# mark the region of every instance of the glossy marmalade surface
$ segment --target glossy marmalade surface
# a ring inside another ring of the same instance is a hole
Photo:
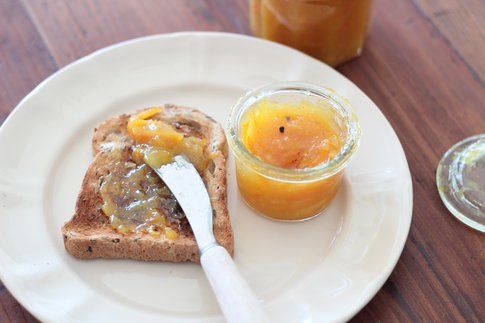
[[[147,164],[157,167],[172,161],[173,157],[178,154],[185,154],[200,172],[207,167],[208,159],[204,153],[205,139],[197,137],[190,132],[190,127],[185,127],[186,133],[177,130],[168,120],[160,120],[153,118],[161,112],[162,108],[150,108],[130,118],[127,125],[127,131],[136,144],[131,149],[131,156],[130,161],[120,161],[114,164],[109,174],[104,178],[100,191],[103,201],[102,211],[108,216],[111,226],[119,233],[146,232],[157,238],[162,234],[170,240],[176,239],[180,234],[171,227],[188,228],[188,223],[177,201],[170,191],[151,168]]]
[[[111,226],[120,233],[141,232],[146,232],[155,237],[159,237],[163,233],[168,239],[172,240],[178,238],[178,233],[168,225],[168,217],[183,218],[183,214],[175,198],[152,170],[145,164],[138,165],[132,162],[120,162],[114,165],[109,175],[105,177],[100,190],[101,195],[104,202],[102,208],[103,212],[108,216]]]
[[[305,101],[280,102],[263,99],[249,108],[242,117],[240,124],[240,138],[245,147],[255,156],[269,164],[288,169],[302,169],[319,165],[332,159],[341,149],[346,137],[346,128],[338,122],[338,117],[333,109],[321,100],[313,102]],[[324,179],[309,181],[284,181],[264,176],[264,169],[255,169],[243,162],[238,161],[236,165],[239,190],[246,201],[249,205],[264,215],[273,218],[283,220],[300,220],[314,216],[324,209],[332,200],[340,186],[342,174],[340,172]]]
[[[309,101],[304,100],[289,103],[274,101],[267,99],[258,102],[246,112],[241,123],[241,139],[247,149],[264,161],[270,164],[284,168],[300,168],[313,167],[327,161],[336,155],[341,150],[342,142],[340,131],[334,121],[336,113],[331,109],[323,109]]]
[[[174,155],[181,154],[185,155],[194,165],[199,172],[205,169],[209,160],[204,153],[204,148],[206,144],[206,140],[193,135],[189,133],[183,133],[176,130],[174,126],[162,120],[153,119],[151,118],[158,114],[163,110],[160,108],[152,108],[146,110],[131,118],[127,125],[127,129],[130,136],[134,139],[137,144],[135,150],[139,155],[149,159],[152,165],[162,165],[171,161]]]
[[[359,55],[362,49],[367,31],[371,14],[372,0],[251,0],[250,16],[251,28],[254,35],[291,46],[317,58],[332,66],[335,66]]]

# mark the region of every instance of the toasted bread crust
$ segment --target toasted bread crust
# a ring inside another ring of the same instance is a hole
[[[78,258],[124,258],[144,260],[180,262],[185,261],[199,262],[199,251],[193,233],[182,234],[175,240],[169,240],[163,235],[157,238],[145,233],[120,234],[111,228],[107,218],[101,210],[102,200],[99,190],[100,186],[100,178],[109,172],[109,165],[114,157],[112,151],[115,147],[122,150],[122,158],[129,159],[129,147],[134,144],[126,129],[127,121],[134,113],[111,117],[96,127],[93,137],[92,146],[94,158],[85,175],[80,192],[78,196],[74,216],[62,228],[65,247],[70,254]],[[204,180],[210,197],[213,210],[213,229],[216,240],[233,255],[233,235],[226,200],[226,169],[227,145],[223,130],[220,125],[211,118],[195,109],[167,104],[156,118],[168,121],[176,121],[196,127],[198,132],[208,140],[207,151],[211,156],[212,161],[207,168],[201,175]]]

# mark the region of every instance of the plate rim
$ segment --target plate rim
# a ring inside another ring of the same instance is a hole
[[[351,310],[341,317],[342,321],[346,321],[352,318],[370,302],[380,290],[384,284],[388,279],[396,266],[402,254],[409,235],[413,216],[414,202],[412,178],[408,162],[400,139],[392,126],[386,117],[372,99],[368,96],[355,84],[339,71],[312,57],[291,47],[271,41],[247,35],[227,32],[207,31],[181,31],[177,32],[154,34],[130,39],[120,42],[114,43],[98,49],[67,64],[48,76],[39,83],[26,95],[18,102],[0,126],[0,139],[6,127],[17,114],[24,109],[25,104],[28,100],[39,92],[51,81],[67,71],[92,59],[98,56],[121,47],[129,46],[136,43],[167,38],[186,37],[202,37],[238,38],[247,41],[252,41],[266,43],[266,45],[279,47],[285,50],[289,50],[305,57],[317,63],[322,64],[330,68],[347,82],[353,86],[353,90],[357,91],[369,99],[379,113],[389,125],[397,140],[401,149],[404,164],[406,171],[405,175],[409,180],[409,200],[407,201],[409,206],[409,215],[403,229],[404,232],[402,241],[399,241],[400,245],[394,257],[388,257],[393,261],[388,261],[387,270],[377,279],[375,284],[370,288],[370,292]],[[10,278],[8,273],[0,264],[0,278],[1,282],[18,302],[32,315],[36,318],[42,321],[50,321],[51,317],[44,317],[44,314],[38,311],[36,306],[32,306],[20,297],[16,287],[15,280]]]

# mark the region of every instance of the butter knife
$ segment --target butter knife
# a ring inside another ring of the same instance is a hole
[[[195,167],[182,156],[177,154],[172,162],[158,167],[148,164],[158,174],[174,195],[182,208],[190,224],[199,248],[201,264],[224,315],[228,322],[232,323],[241,322],[266,322],[267,319],[260,303],[246,282],[242,277],[227,250],[216,242],[213,232],[213,213],[208,193],[202,180]]]

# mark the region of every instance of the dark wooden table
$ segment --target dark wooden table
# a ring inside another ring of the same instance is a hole
[[[440,157],[454,143],[470,135],[485,132],[485,32],[484,28],[485,4],[484,0],[376,0],[373,23],[365,50],[360,58],[341,66],[337,69],[359,86],[381,109],[396,131],[404,147],[413,176],[414,206],[412,227],[404,251],[392,275],[378,294],[353,320],[358,321],[460,321],[477,322],[485,320],[485,274],[484,235],[470,229],[453,218],[442,204],[435,187],[435,170]],[[187,30],[203,30],[248,33],[248,0],[125,0],[80,1],[0,0],[0,124],[18,102],[42,80],[63,66],[97,49],[117,42],[144,35]],[[37,322],[23,309],[0,283],[0,322]]]

